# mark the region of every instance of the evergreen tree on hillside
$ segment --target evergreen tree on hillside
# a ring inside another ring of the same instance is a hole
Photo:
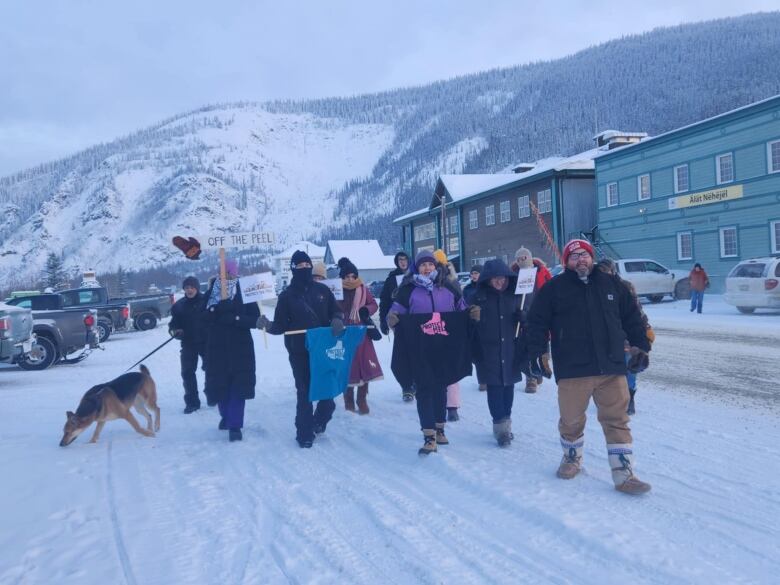
[[[43,277],[45,287],[55,290],[66,288],[69,284],[69,280],[63,266],[63,260],[55,253],[53,252],[48,255]]]

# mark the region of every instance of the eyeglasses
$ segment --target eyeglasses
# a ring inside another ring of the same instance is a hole
[[[589,252],[585,251],[581,251],[583,252],[573,252],[569,254],[568,258],[570,259],[574,259],[575,261],[585,257],[590,256]]]

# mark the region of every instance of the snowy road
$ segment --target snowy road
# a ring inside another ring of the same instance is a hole
[[[86,434],[66,449],[57,446],[65,416],[91,384],[112,378],[165,338],[165,330],[118,335],[84,363],[37,372],[0,369],[0,459],[4,467],[0,501],[0,583],[125,583],[129,584],[218,583],[773,583],[780,568],[780,465],[776,447],[780,440],[777,405],[780,315],[733,316],[716,313],[695,322],[673,302],[647,308],[659,333],[650,370],[641,377],[634,428],[639,474],[655,488],[647,497],[631,498],[613,491],[601,432],[592,410],[586,433],[585,474],[568,483],[558,479],[557,406],[553,383],[545,382],[536,396],[516,392],[514,419],[516,442],[507,450],[495,448],[485,398],[471,378],[463,381],[462,421],[448,425],[451,445],[423,461],[415,453],[421,441],[414,405],[403,404],[389,371],[390,344],[383,340],[377,348],[388,378],[370,389],[371,415],[362,417],[338,409],[332,424],[311,450],[300,450],[293,440],[294,392],[282,340],[272,337],[266,352],[259,332],[254,335],[259,368],[257,399],[248,403],[244,443],[228,444],[214,408],[183,416],[177,351],[170,345],[146,362],[158,384],[163,428],[155,439],[140,437],[121,420],[107,424],[98,445],[90,445]]]

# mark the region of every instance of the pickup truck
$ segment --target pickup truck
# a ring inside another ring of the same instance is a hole
[[[0,362],[12,363],[23,357],[31,351],[34,338],[33,333],[33,320],[30,310],[8,305],[0,302]]]
[[[615,261],[618,275],[633,284],[639,297],[645,297],[654,303],[660,302],[668,294],[674,298],[683,298],[688,288],[687,275],[680,272],[676,273],[655,261],[648,259],[620,259]]]
[[[36,310],[36,304],[31,301],[37,297],[31,297],[25,301],[16,299],[12,301],[18,306],[32,308],[33,330],[35,336],[31,350],[25,355],[15,360],[21,368],[27,370],[44,370],[56,363],[77,363],[87,357],[93,348],[98,347],[98,336],[95,326],[98,319],[97,310],[80,308],[56,310]]]
[[[155,328],[160,320],[170,315],[171,308],[174,302],[173,295],[161,293],[148,295],[136,296],[118,299],[109,299],[113,302],[126,302],[129,304],[134,328],[138,330],[149,330]]]

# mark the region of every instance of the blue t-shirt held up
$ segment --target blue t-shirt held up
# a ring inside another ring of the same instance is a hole
[[[357,349],[365,336],[366,326],[347,326],[340,337],[333,337],[330,326],[310,329],[306,332],[306,347],[309,353],[310,373],[309,401],[315,401],[333,398],[343,392],[347,387],[352,361]]]

